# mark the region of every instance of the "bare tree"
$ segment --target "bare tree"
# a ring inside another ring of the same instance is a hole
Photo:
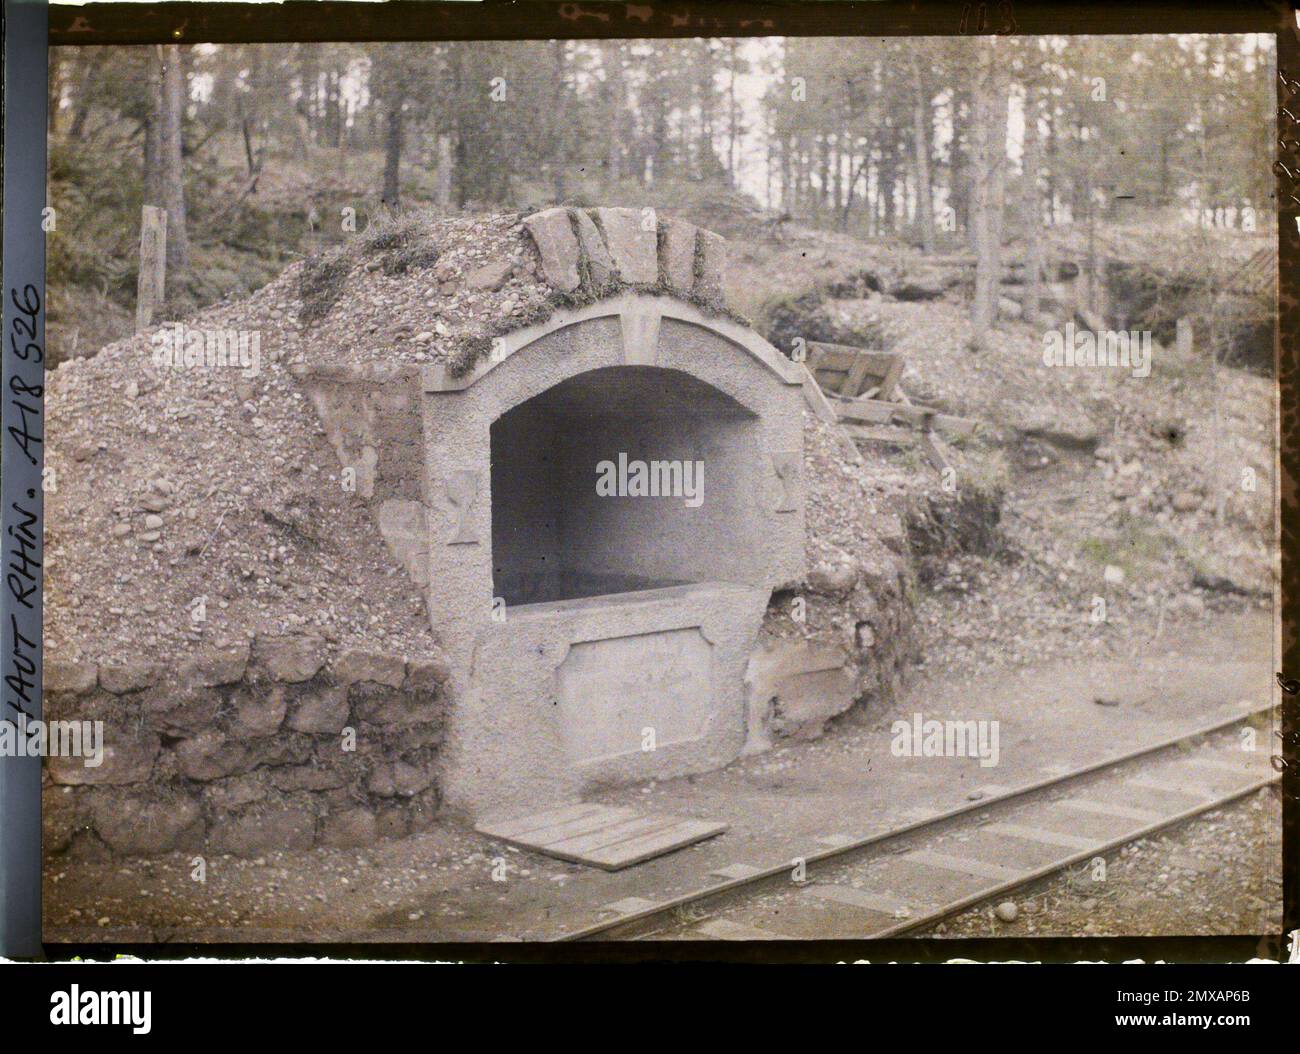
[[[1029,41],[1027,47],[1024,106],[1024,140],[1022,158],[1022,208],[1025,226],[1025,291],[1023,316],[1026,321],[1036,324],[1040,313],[1044,259],[1043,216],[1043,199],[1039,186],[1039,178],[1044,162],[1044,146],[1040,128],[1043,89],[1033,63],[1037,42]]]
[[[989,346],[990,332],[997,318],[1001,271],[1001,245],[1006,153],[1008,84],[1006,67],[996,36],[981,40],[975,113],[972,170],[972,234],[977,258],[972,319],[972,350],[984,350]]]
[[[400,93],[393,92],[386,102],[385,119],[384,153],[385,159],[383,177],[382,203],[391,209],[397,209],[400,204],[400,164],[404,141],[403,109],[404,99]]]
[[[159,45],[158,49],[161,68],[161,102],[158,143],[160,161],[159,168],[161,201],[168,214],[167,249],[167,277],[173,288],[185,278],[189,263],[189,252],[186,223],[182,134],[186,94],[186,84],[182,62],[182,48],[177,45]]]
[[[914,91],[913,108],[913,136],[916,171],[917,211],[923,250],[928,254],[935,250],[935,226],[930,159],[931,119],[930,108],[930,98],[916,48],[910,52]]]
[[[606,144],[607,154],[606,164],[608,181],[616,185],[623,177],[623,152],[625,145],[631,138],[632,131],[628,117],[628,97],[624,67],[624,46],[620,40],[600,41],[601,61],[604,77],[602,92],[605,102],[608,133]]]
[[[147,97],[144,120],[143,159],[143,204],[163,207],[162,190],[160,135],[163,107],[162,47],[155,46],[147,49],[146,91]]]

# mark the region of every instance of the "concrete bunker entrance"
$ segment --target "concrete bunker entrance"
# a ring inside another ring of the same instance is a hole
[[[711,581],[744,581],[758,550],[753,512],[761,430],[758,416],[729,395],[683,371],[652,366],[626,365],[597,368],[571,377],[500,414],[490,427],[493,587],[509,606],[625,593]]]

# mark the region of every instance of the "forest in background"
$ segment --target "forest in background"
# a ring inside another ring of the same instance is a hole
[[[52,49],[50,69],[50,194],[59,233],[50,241],[51,344],[54,357],[85,353],[131,330],[142,204],[168,211],[168,315],[257,289],[292,261],[342,240],[383,212],[419,206],[446,212],[528,210],[552,204],[647,204],[681,210],[731,236],[766,235],[789,223],[937,252],[972,252],[979,259],[972,305],[978,339],[996,322],[999,257],[1010,242],[1029,260],[1052,228],[1094,229],[1140,216],[1223,229],[1267,231],[1272,223],[1273,43],[1261,36],[1146,36],[1132,37],[558,41],[391,44],[214,45]]]

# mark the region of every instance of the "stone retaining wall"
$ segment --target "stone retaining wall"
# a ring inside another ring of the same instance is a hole
[[[424,830],[439,809],[438,761],[445,725],[445,667],[436,659],[413,660],[355,649],[334,653],[320,636],[269,637],[206,652],[179,667],[166,668],[143,661],[104,664],[47,662],[45,720],[103,721],[103,764],[88,768],[81,758],[48,758],[43,772],[46,851],[104,851],[133,856],[194,849],[249,857],[269,850],[359,846]]]
[[[902,545],[896,543],[888,553],[848,558],[835,565],[814,566],[796,588],[775,592],[766,613],[759,645],[747,669],[751,729],[759,729],[747,745],[747,753],[764,750],[780,738],[809,739],[820,736],[827,722],[859,703],[876,707],[888,705],[899,693],[906,669],[920,656],[911,598],[912,572]],[[887,542],[894,536],[881,532]]]

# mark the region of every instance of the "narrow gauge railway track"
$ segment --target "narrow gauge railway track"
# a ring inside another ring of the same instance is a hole
[[[550,938],[561,941],[593,939],[713,940],[851,939],[892,937],[932,925],[946,917],[1239,799],[1275,782],[1265,734],[1257,733],[1254,751],[1242,750],[1241,732],[1251,721],[1271,714],[1272,707],[1247,712],[1135,750],[996,794],[899,827],[839,842],[766,868],[737,868],[733,875],[663,901],[643,900],[612,918]],[[801,866],[804,881],[792,881],[796,866]]]

